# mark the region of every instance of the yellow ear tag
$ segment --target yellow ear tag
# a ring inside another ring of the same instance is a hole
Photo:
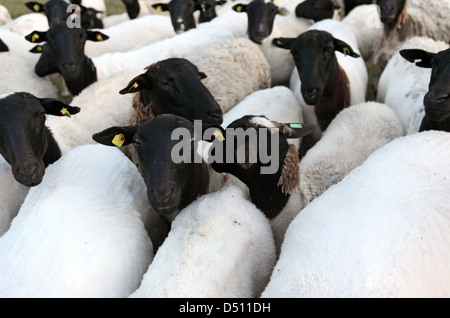
[[[103,39],[102,34],[98,33],[96,36],[97,40],[99,41],[103,41]]]
[[[33,34],[32,38],[32,42],[34,42],[40,38],[40,36],[36,33],[34,34]]]
[[[225,138],[221,132],[219,130],[215,130],[213,134],[213,136],[217,139],[222,142],[223,140],[224,142]]]
[[[36,48],[36,49],[38,52],[42,52],[43,49],[42,46],[38,45]]]
[[[158,6],[156,9],[157,12],[162,12],[163,10],[162,11],[162,6]]]
[[[33,9],[35,12],[39,12],[40,8],[40,5],[39,4],[35,4],[33,7]]]
[[[201,8],[204,8],[202,9],[206,8],[206,3],[201,2],[203,3],[201,3]]]
[[[123,143],[124,145],[125,140],[125,136],[123,134],[120,134],[116,135],[112,141],[112,145],[113,144],[118,147],[122,147]]]
[[[344,55],[350,55],[350,49],[346,47],[343,48]]]
[[[133,89],[137,89],[139,85],[138,82],[136,82],[129,88],[128,92],[129,91]]]
[[[276,40],[276,43],[281,46],[283,46],[283,44],[280,40]]]
[[[242,6],[238,6],[236,9],[237,12],[241,12],[243,8]]]
[[[71,116],[67,109],[66,108],[62,108],[60,112],[61,114],[70,118],[71,118]]]

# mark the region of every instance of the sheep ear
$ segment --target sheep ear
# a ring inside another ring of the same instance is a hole
[[[404,50],[400,50],[400,55],[405,59],[412,63],[415,63],[416,66],[426,68],[431,68],[431,61],[434,57],[437,54],[418,49],[406,49]],[[416,63],[416,60],[420,60],[418,61]]]
[[[205,1],[201,1],[201,0],[199,1],[195,1],[195,10],[201,11],[204,10],[208,9],[212,6]]]
[[[145,74],[141,74],[130,81],[128,85],[126,87],[119,91],[119,93],[123,95],[126,94],[131,93],[135,93],[144,89],[151,89],[152,87],[152,83],[149,79]]]
[[[245,4],[237,4],[232,7],[233,10],[239,13],[243,12],[247,12],[247,5]]]
[[[279,7],[277,13],[282,16],[286,16],[290,14],[288,13],[290,13],[288,9],[284,7],[281,7],[280,9]]]
[[[295,38],[283,38],[279,37],[281,38],[275,38],[272,40],[272,44],[280,48],[290,50],[293,42],[294,42]]]
[[[36,45],[36,46],[29,50],[29,52],[34,53],[42,53],[43,49],[43,46],[41,45]]]
[[[32,32],[26,36],[25,37],[26,40],[33,43],[41,43],[46,41],[46,36],[47,32],[34,31]]]
[[[87,35],[87,40],[89,40],[95,42],[101,42],[105,41],[109,39],[109,36],[106,35],[100,32],[96,31],[97,32],[90,31],[86,31]]]
[[[24,5],[29,9],[34,12],[45,12],[45,8],[44,5],[37,2],[28,2]]]
[[[343,53],[344,55],[348,55],[354,58],[358,58],[361,56],[355,52],[354,51],[350,45],[341,40],[333,38],[334,42],[335,50],[336,51]]]
[[[161,12],[168,11],[169,9],[167,4],[163,3],[155,3],[157,4],[153,4],[152,6],[157,12]]]
[[[289,139],[294,139],[303,137],[312,133],[318,127],[316,124],[294,123],[282,123],[278,125],[278,126],[280,133],[284,138]]]
[[[133,142],[135,134],[137,130],[137,126],[129,126],[119,127],[115,126],[117,127],[112,127],[92,135],[92,139],[98,143],[108,146],[122,147],[123,146],[128,145]]]
[[[42,98],[44,99],[39,99],[47,114],[55,116],[66,116],[70,118],[71,116],[80,112],[80,108],[75,106],[68,105],[55,99],[51,98]]]

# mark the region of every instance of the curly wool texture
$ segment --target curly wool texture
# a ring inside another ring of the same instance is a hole
[[[450,0],[431,1],[415,0],[406,0],[404,9],[396,24],[391,30],[387,31],[385,26],[385,35],[380,41],[373,58],[373,62],[375,66],[374,74],[375,78],[379,77],[391,57],[398,52],[399,47],[409,38],[416,36],[426,36],[435,40],[448,42],[450,31],[450,24],[449,20],[450,12]]]
[[[286,194],[292,194],[292,193],[298,184],[300,180],[299,161],[298,151],[294,145],[290,145],[285,159],[283,163],[282,172],[279,180],[277,185],[281,188],[282,192]]]
[[[270,66],[266,59],[257,45],[248,39],[243,38],[239,38],[234,40],[221,43],[211,47],[207,50],[198,55],[190,57],[190,61],[197,66],[200,71],[204,72],[208,77],[202,81],[222,108],[223,113],[227,112],[241,101],[247,96],[256,91],[271,87]]]

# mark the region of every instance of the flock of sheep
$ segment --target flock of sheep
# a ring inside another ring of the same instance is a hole
[[[123,0],[124,14],[108,15],[103,0],[28,2],[29,13],[12,20],[6,7],[0,5],[0,203],[0,297],[450,297],[450,291],[450,114],[450,0],[272,0]],[[256,161],[249,161],[250,145],[234,144],[236,130],[254,131],[259,144],[266,145],[277,162],[266,162],[260,149],[256,149]],[[182,127],[190,141],[183,144],[183,154],[194,161],[174,162],[172,154],[181,141],[173,139],[173,132]],[[273,174],[260,173],[273,163],[279,168]],[[242,147],[247,151],[244,163],[237,156]],[[79,23],[84,27],[68,28],[68,23]],[[195,120],[202,120],[199,134]],[[277,148],[269,140],[277,137]]]

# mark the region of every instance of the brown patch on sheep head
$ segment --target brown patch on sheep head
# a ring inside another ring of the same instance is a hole
[[[296,147],[294,145],[290,145],[284,161],[283,163],[281,175],[277,185],[281,187],[281,191],[285,194],[292,194],[296,187],[300,183],[299,164],[299,158]]]

